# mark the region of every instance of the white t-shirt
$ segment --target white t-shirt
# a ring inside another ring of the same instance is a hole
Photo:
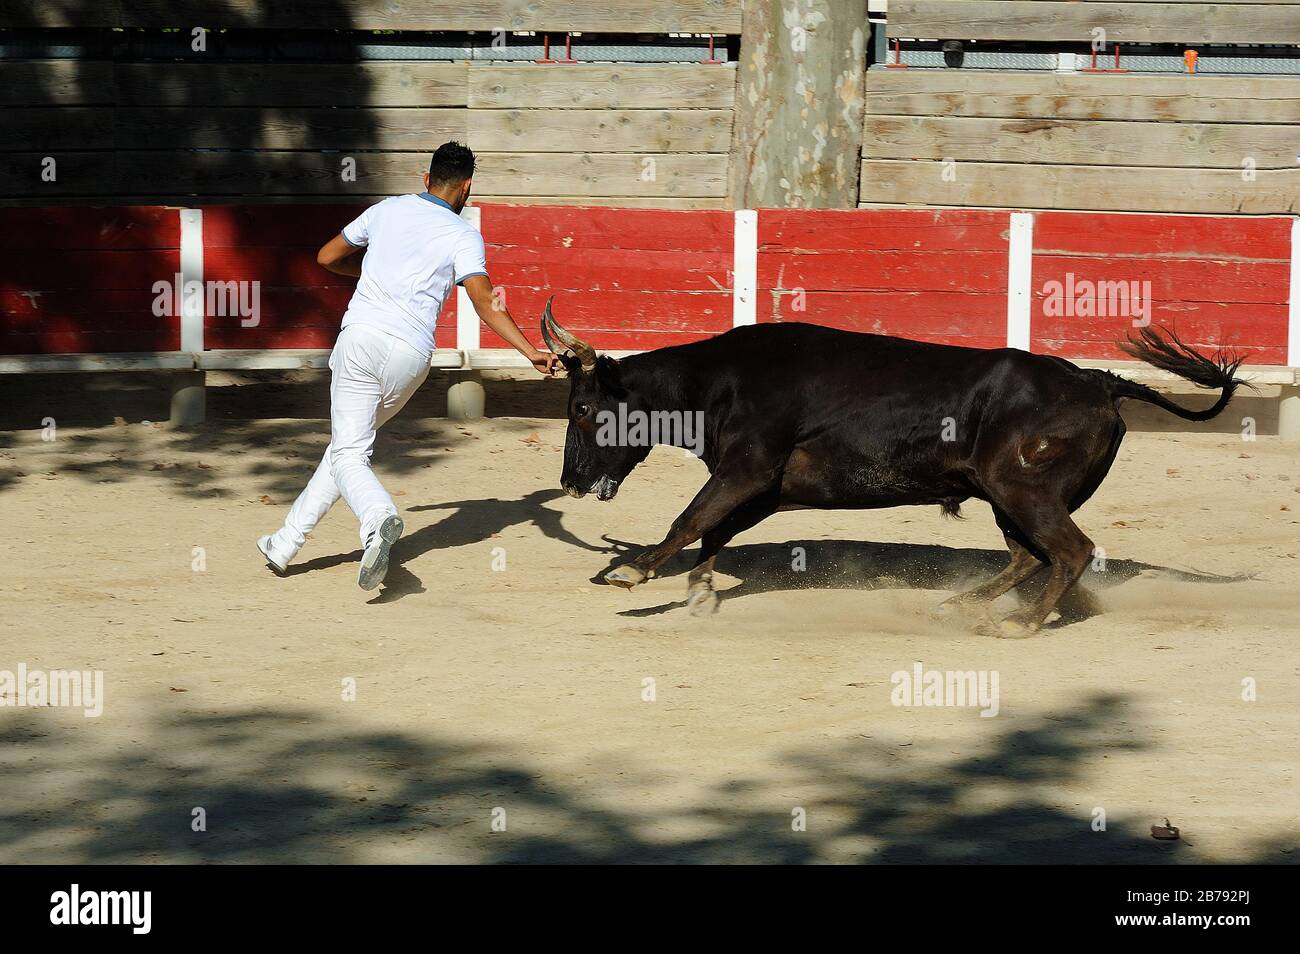
[[[341,324],[345,328],[353,323],[371,326],[397,337],[426,354],[433,355],[436,323],[446,298],[454,286],[475,275],[487,275],[483,236],[439,198],[423,193],[390,197],[370,207],[341,231],[344,239],[353,246],[367,248],[362,264],[362,273]]]

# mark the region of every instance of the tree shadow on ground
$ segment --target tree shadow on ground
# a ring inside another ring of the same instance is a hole
[[[11,715],[0,738],[0,770],[7,794],[0,811],[0,861],[105,863],[168,862],[343,863],[397,858],[403,861],[789,863],[847,860],[901,863],[1098,863],[1275,862],[1295,860],[1291,834],[1260,839],[1230,857],[1214,857],[1195,847],[1194,829],[1183,843],[1155,842],[1147,830],[1153,819],[1110,816],[1105,831],[1092,831],[1093,805],[1067,811],[1046,796],[1048,788],[1080,782],[1109,755],[1157,749],[1122,696],[1086,698],[1069,711],[1000,719],[975,752],[954,756],[947,745],[902,747],[864,738],[785,754],[764,771],[717,784],[692,802],[648,798],[643,782],[618,771],[588,773],[580,780],[552,778],[511,747],[441,736],[361,729],[305,711],[240,710],[219,714],[190,712],[156,717],[126,746],[111,744],[91,727],[75,731],[53,728],[37,714]],[[807,831],[792,831],[792,811],[807,812]],[[490,830],[496,809],[505,810],[506,831]],[[206,831],[192,831],[195,808],[206,813]]]

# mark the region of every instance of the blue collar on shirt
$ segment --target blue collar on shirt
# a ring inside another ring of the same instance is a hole
[[[447,202],[443,199],[427,192],[421,192],[418,197],[426,200],[441,206],[455,213],[454,208]]]

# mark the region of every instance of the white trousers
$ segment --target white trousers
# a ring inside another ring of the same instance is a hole
[[[394,416],[424,382],[431,368],[428,357],[402,340],[365,325],[350,325],[340,333],[328,363],[331,370],[331,440],[317,469],[290,510],[282,529],[275,534],[274,547],[291,558],[303,546],[305,539],[341,495],[361,523],[360,535],[363,547],[385,517],[397,513],[397,507],[369,466],[377,429]]]

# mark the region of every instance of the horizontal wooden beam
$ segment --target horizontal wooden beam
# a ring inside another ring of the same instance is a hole
[[[475,109],[553,108],[594,109],[731,108],[735,93],[735,70],[728,66],[636,64],[588,64],[557,67],[532,64],[516,65],[475,64],[469,68],[468,106]]]
[[[116,101],[112,63],[103,61],[46,60],[8,60],[0,63],[0,107],[93,104],[110,104]]]
[[[416,110],[390,107],[329,109],[308,107],[289,111],[248,107],[205,109],[174,107],[52,107],[7,110],[4,117],[7,135],[0,139],[0,151],[81,150],[92,144],[119,149],[201,148],[218,149],[431,151],[449,139],[465,141],[467,109],[459,108],[435,108]]]
[[[1097,166],[963,162],[953,166],[945,177],[945,163],[928,161],[863,160],[860,201],[871,204],[957,206],[997,208],[1213,213],[1282,214],[1300,212],[1300,169],[1259,171],[1250,183],[1236,170],[1103,167]]]
[[[219,196],[326,195],[343,197],[399,194],[419,190],[428,161],[428,152],[331,154],[312,152],[198,152],[164,151],[64,152],[54,156],[56,177],[52,182],[42,177],[46,156],[39,152],[0,153],[0,196],[38,198],[116,195],[137,197],[194,195],[184,203],[188,205]],[[727,156],[707,154],[666,154],[489,153],[481,158],[474,182],[480,195],[713,198],[725,196]]]
[[[917,159],[1081,165],[1280,169],[1295,168],[1298,142],[1295,125],[1269,125],[1137,122],[1045,119],[1004,119],[949,117],[912,117],[868,116],[865,125],[862,157],[876,159]]]
[[[721,197],[690,197],[686,198],[655,196],[648,197],[626,196],[524,196],[476,195],[473,202],[483,204],[544,205],[610,207],[621,208],[695,209],[722,209],[726,200]]]
[[[631,152],[654,153],[679,152],[727,152],[730,146],[732,112],[724,109],[695,110],[685,109],[639,110],[467,109],[469,147],[477,151],[586,152]]]
[[[46,182],[41,176],[44,154],[28,152],[0,153],[0,196],[43,198],[118,195],[139,201],[154,196],[180,197],[180,204],[197,204],[216,196],[313,195],[339,196],[386,195],[418,191],[429,160],[428,152],[335,154],[314,152],[266,151],[258,153],[158,151],[72,152],[55,154],[57,179]],[[346,159],[355,161],[355,178],[344,177]]]
[[[726,192],[727,160],[725,155],[692,154],[650,155],[567,153],[492,153],[483,157],[476,172],[474,184],[478,194],[497,196],[548,196],[721,198]]]
[[[1290,77],[1099,75],[973,70],[898,70],[872,69],[866,77],[866,110],[868,114],[973,116],[1015,119],[1154,120],[1181,122],[1258,123],[1300,124],[1300,81]]]
[[[895,37],[934,39],[1003,40],[1024,42],[1091,41],[1097,28],[1104,29],[1107,43],[1233,43],[1300,44],[1300,16],[1295,5],[1144,2],[1068,2],[1033,0],[891,0],[889,11],[889,35]]]
[[[281,108],[308,106],[335,107],[352,106],[439,107],[465,106],[468,64],[400,61],[374,61],[351,64],[132,63],[115,65],[117,102],[122,105],[155,106],[261,106]]]
[[[227,0],[217,5],[208,0],[101,0],[70,13],[64,5],[31,3],[26,0],[0,0],[0,27],[207,27],[213,29],[299,29],[463,31],[563,31],[653,33],[684,32],[740,33],[741,0],[601,0],[597,3],[566,0],[350,0],[294,0],[285,4],[251,0]]]

